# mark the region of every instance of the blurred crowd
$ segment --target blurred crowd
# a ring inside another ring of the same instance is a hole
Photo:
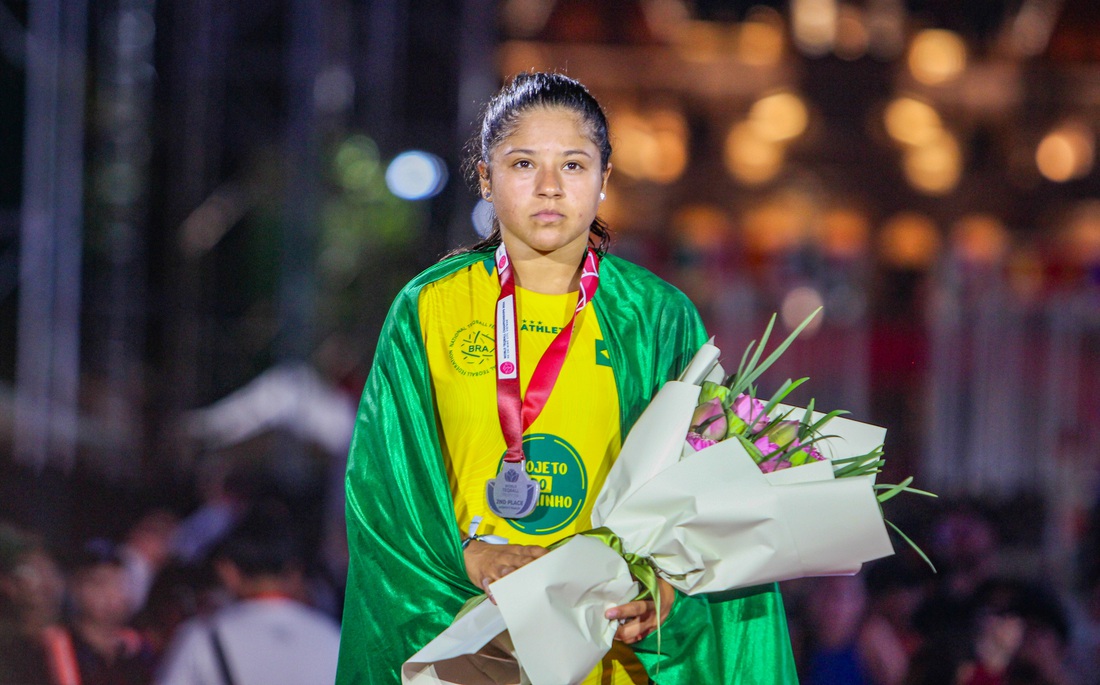
[[[271,685],[333,682],[338,651],[342,577],[327,565],[325,544],[305,530],[294,503],[255,486],[255,474],[229,474],[186,516],[165,510],[144,511],[117,539],[91,538],[67,548],[14,523],[0,521],[0,685]],[[1001,539],[1005,522],[972,501],[936,505],[915,536],[938,569],[935,574],[910,550],[868,565],[856,576],[806,579],[784,583],[783,590],[800,678],[803,685],[1100,685],[1100,515],[1086,526],[1073,585],[1043,576],[1045,566],[1026,552],[1008,564],[1010,551]]]
[[[67,550],[25,528],[0,520],[0,685],[296,685],[334,682],[339,639],[337,591],[310,560],[311,544],[289,502],[269,497],[243,497],[238,489],[223,488],[183,519],[165,509],[145,512],[118,541],[93,537]]]
[[[784,593],[802,684],[808,685],[1097,685],[1100,681],[1100,561],[1090,543],[1082,546],[1076,586],[1062,589],[1054,579],[1044,577],[1038,553],[1030,559],[1030,568],[1007,573],[997,520],[972,503],[952,505],[939,511],[924,544],[938,570],[935,574],[914,554],[904,553],[866,565],[857,576],[805,579],[785,584]]]

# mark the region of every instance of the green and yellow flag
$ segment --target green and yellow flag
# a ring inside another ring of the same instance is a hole
[[[337,680],[338,685],[386,685],[400,683],[400,665],[445,629],[467,599],[479,593],[466,576],[450,488],[442,458],[417,304],[422,286],[493,256],[491,250],[462,254],[439,262],[409,283],[395,300],[380,336],[375,360],[363,393],[350,452],[347,479],[347,518],[350,559]],[[636,654],[659,685],[737,684],[742,685],[780,685],[797,682],[781,598],[776,586],[769,585],[721,597],[679,597],[662,629],[660,656],[655,634],[634,646]],[[624,436],[662,383],[676,376],[707,337],[698,313],[682,293],[647,271],[611,255],[601,261],[601,285],[593,301],[617,387]]]

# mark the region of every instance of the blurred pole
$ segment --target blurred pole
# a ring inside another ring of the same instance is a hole
[[[192,457],[186,440],[179,439],[177,421],[182,412],[209,398],[200,372],[213,366],[206,320],[201,314],[210,283],[205,277],[201,258],[206,252],[189,246],[184,226],[218,185],[222,156],[226,90],[224,74],[230,22],[224,5],[216,0],[194,0],[166,5],[171,8],[171,33],[167,41],[173,50],[165,83],[168,102],[179,104],[166,111],[169,147],[165,172],[171,180],[171,191],[167,196],[165,225],[175,227],[169,265],[172,275],[165,281],[170,303],[165,330],[169,348],[168,393],[155,440],[168,453],[162,455],[172,467],[182,469]]]
[[[104,223],[96,229],[102,233],[107,267],[105,334],[106,346],[103,372],[108,382],[104,420],[107,433],[115,443],[103,464],[110,476],[138,475],[144,436],[141,398],[144,384],[143,360],[146,322],[146,245],[145,236],[149,165],[153,145],[150,134],[154,69],[155,0],[119,0],[102,24],[98,52],[100,65],[97,70],[95,130],[97,138],[94,155],[95,205]]]
[[[53,458],[65,468],[72,468],[77,444],[77,410],[80,367],[80,321],[83,200],[83,128],[84,124],[87,16],[86,0],[37,0],[30,4],[27,49],[27,101],[17,344],[15,458],[40,470]]]
[[[325,5],[314,0],[293,0],[290,4],[290,44],[288,56],[288,86],[289,112],[286,134],[287,187],[280,282],[280,330],[276,353],[280,363],[308,360],[314,345],[314,316],[317,305],[314,265],[316,249],[321,167],[319,125],[315,92],[323,63],[324,48],[322,32]]]
[[[314,270],[316,253],[321,167],[319,124],[316,91],[324,60],[324,36],[325,3],[314,0],[292,0],[289,5],[288,95],[289,107],[285,141],[287,180],[282,237],[283,242],[279,287],[279,329],[275,352],[279,364],[284,365],[308,361],[316,342],[317,285]],[[279,443],[278,465],[285,484],[302,484],[307,461],[304,441],[288,433]]]
[[[378,144],[384,155],[392,154],[398,144],[400,131],[399,104],[404,101],[403,80],[408,75],[405,57],[407,36],[410,34],[408,0],[365,0],[364,5],[365,13],[366,53],[360,61],[363,71],[359,81],[363,83],[363,103],[367,129]]]
[[[460,25],[458,29],[459,78],[456,139],[464,143],[474,132],[483,105],[499,88],[500,79],[495,67],[495,50],[498,40],[496,33],[496,14],[498,3],[493,0],[465,0],[461,6]],[[466,186],[465,179],[457,178],[450,191],[456,194],[455,209],[448,231],[448,242],[451,247],[473,242],[477,237],[470,217],[478,198]]]

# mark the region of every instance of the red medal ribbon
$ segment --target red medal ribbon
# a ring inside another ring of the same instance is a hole
[[[498,413],[507,448],[504,462],[521,462],[525,460],[522,444],[523,434],[541,413],[558,378],[568,350],[575,321],[578,314],[592,299],[598,287],[598,260],[592,248],[587,249],[580,279],[577,305],[569,322],[556,336],[537,364],[528,386],[526,394],[521,400],[519,374],[518,333],[515,298],[515,280],[511,263],[502,242],[495,255],[501,290],[498,298],[495,337]]]

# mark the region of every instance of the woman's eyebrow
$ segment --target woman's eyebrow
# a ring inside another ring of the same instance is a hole
[[[530,149],[522,148],[515,148],[513,149],[509,149],[504,152],[504,156],[516,154],[534,155],[535,151]],[[592,156],[590,153],[582,149],[572,149],[563,151],[562,155],[565,156],[582,155],[591,158]]]

